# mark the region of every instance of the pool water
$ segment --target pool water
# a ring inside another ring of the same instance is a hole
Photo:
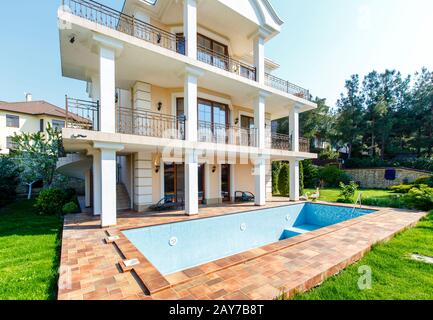
[[[180,271],[209,262],[256,248],[292,237],[368,214],[373,212],[373,210],[354,209],[345,207],[306,203],[265,209],[241,213],[174,223],[123,231],[124,234],[149,261],[164,275]]]

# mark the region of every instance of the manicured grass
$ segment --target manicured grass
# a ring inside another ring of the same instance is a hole
[[[56,298],[57,274],[60,252],[60,234],[62,226],[62,220],[57,216],[41,216],[35,213],[33,206],[33,201],[20,201],[0,210],[0,300],[47,300]]]
[[[387,243],[377,245],[360,261],[344,270],[338,275],[328,279],[320,286],[304,294],[297,295],[294,299],[299,300],[382,300],[387,299],[398,300],[402,299],[413,300],[433,299],[433,265],[411,260],[410,255],[415,253],[427,256],[433,256],[433,210],[428,217],[422,220],[417,227],[403,232]],[[358,287],[358,281],[361,275],[357,270],[362,266],[369,266],[372,271],[372,289],[361,290]]]
[[[395,194],[388,190],[365,189],[361,190],[358,190],[355,195],[355,199],[357,199],[359,193],[362,192],[363,194],[363,198],[376,198],[389,197],[395,195]],[[320,196],[319,200],[329,202],[337,202],[340,193],[340,189],[336,188],[334,189],[326,188],[328,189],[324,189],[320,190]],[[315,193],[315,189],[305,189],[305,192]]]

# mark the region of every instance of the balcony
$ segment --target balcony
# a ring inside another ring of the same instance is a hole
[[[91,0],[62,0],[65,11],[79,17],[96,23],[109,28],[129,35],[185,56],[186,41],[184,37],[175,34],[164,30],[104,5]],[[253,66],[238,60],[234,59],[228,55],[223,54],[198,46],[197,49],[197,60],[256,82],[256,68]],[[307,100],[311,100],[311,96],[308,90],[276,77],[270,74],[266,74],[264,83],[268,86],[278,90]]]
[[[152,112],[131,109],[118,107],[116,110],[116,133],[158,138],[181,140],[185,140],[185,117],[180,117]],[[224,125],[200,121],[198,123],[198,141],[200,142],[240,146],[251,147],[257,147],[258,143],[257,132],[257,128],[246,129],[236,126]],[[66,97],[66,127],[68,128],[95,131],[100,131],[99,102],[88,101]],[[270,149],[292,151],[292,136],[274,133],[267,129],[265,138],[266,142],[266,147]],[[310,144],[308,139],[300,138],[299,143],[299,151],[308,153],[310,150]]]
[[[288,81],[281,79],[270,74],[266,73],[265,76],[265,84],[273,88],[304,99],[311,101],[311,95],[309,91],[309,90],[303,88],[291,83]]]

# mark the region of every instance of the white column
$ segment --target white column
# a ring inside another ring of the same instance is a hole
[[[254,104],[254,123],[257,130],[257,147],[260,148],[265,148],[265,101],[267,96],[265,93],[261,92],[255,97]]]
[[[197,0],[184,0],[184,33],[186,44],[186,55],[196,60],[197,56]]]
[[[92,175],[91,170],[87,170],[85,173],[85,207],[87,208],[91,207],[91,177]]]
[[[254,47],[253,50],[254,60],[254,64],[256,68],[256,79],[260,84],[264,84],[265,82],[265,39],[264,35],[260,32],[255,36],[253,43]]]
[[[99,151],[97,150],[96,149],[93,153],[93,212],[95,216],[97,216],[101,215],[102,210],[101,185],[101,156]]]
[[[198,159],[193,150],[187,150],[185,154],[185,211],[187,215],[197,215],[199,211],[198,208]]]
[[[297,152],[299,152],[299,107],[295,106],[291,108],[289,119],[289,135],[291,135],[292,139],[292,151]]]
[[[290,162],[290,197],[291,201],[299,201],[300,197],[299,184],[299,177],[300,179],[299,172],[299,160],[295,159],[291,159]]]
[[[99,51],[100,65],[100,122],[101,132],[115,133],[115,51],[111,49],[101,46]]]
[[[198,128],[197,101],[198,98],[197,93],[198,78],[199,74],[194,69],[187,67],[185,72],[184,85],[184,105],[186,120],[185,127],[185,136],[187,141],[197,141],[198,133],[197,134]]]
[[[102,206],[101,223],[102,227],[113,226],[117,224],[117,203],[116,180],[116,151],[112,149],[101,149],[101,188]]]
[[[262,158],[258,158],[260,159],[257,159],[254,165],[255,181],[255,205],[258,206],[262,206],[266,205],[266,167],[265,160]]]

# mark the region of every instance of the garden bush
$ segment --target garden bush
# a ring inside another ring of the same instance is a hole
[[[358,188],[358,185],[353,181],[352,181],[348,184],[346,184],[342,182],[340,182],[340,191],[339,198],[336,200],[341,203],[354,203],[354,197],[356,192]]]
[[[79,213],[80,211],[80,209],[78,205],[74,202],[69,202],[65,204],[62,209],[63,214],[72,214]]]
[[[285,163],[281,166],[281,168],[279,173],[278,182],[278,188],[280,195],[284,196],[288,196],[290,192],[290,172],[289,165]]]
[[[317,187],[319,183],[318,174],[318,167],[314,165],[313,164],[311,160],[304,160],[303,162],[302,160],[303,167],[304,183],[304,187],[312,189]]]
[[[49,188],[42,190],[39,194],[36,199],[35,207],[38,211],[39,214],[44,215],[50,215],[61,214],[64,205],[68,202],[66,192],[60,189],[56,188]]]
[[[394,195],[396,196],[388,197],[380,197],[376,198],[374,197],[370,198],[366,198],[362,200],[362,204],[365,205],[380,207],[401,208],[399,209],[407,208],[407,205],[405,200],[403,196],[399,195]]]
[[[406,202],[409,207],[421,210],[428,211],[433,209],[433,188],[431,188],[426,185],[420,185],[420,186],[412,188],[409,192],[405,197]]]
[[[303,164],[301,160],[299,163],[299,191],[301,195],[304,195],[304,173]]]
[[[16,199],[17,192],[16,191],[18,186],[19,180],[19,171],[11,158],[7,156],[1,156],[0,159],[0,208],[12,202]]]
[[[350,183],[351,179],[349,175],[344,172],[344,171],[333,165],[328,165],[330,166],[321,167],[318,171],[318,177],[323,188],[324,187],[339,187],[340,183],[342,182],[346,184]]]
[[[278,179],[280,171],[281,166],[281,162],[276,161],[272,163],[272,192],[273,194],[277,194],[279,193],[278,186]]]
[[[411,189],[415,187],[415,185],[411,184],[399,184],[401,185],[391,186],[390,189],[391,191],[397,193],[407,194]]]
[[[429,180],[430,180],[431,177],[429,176],[423,176],[425,177],[421,177],[415,180],[414,184],[419,185],[427,185]]]

